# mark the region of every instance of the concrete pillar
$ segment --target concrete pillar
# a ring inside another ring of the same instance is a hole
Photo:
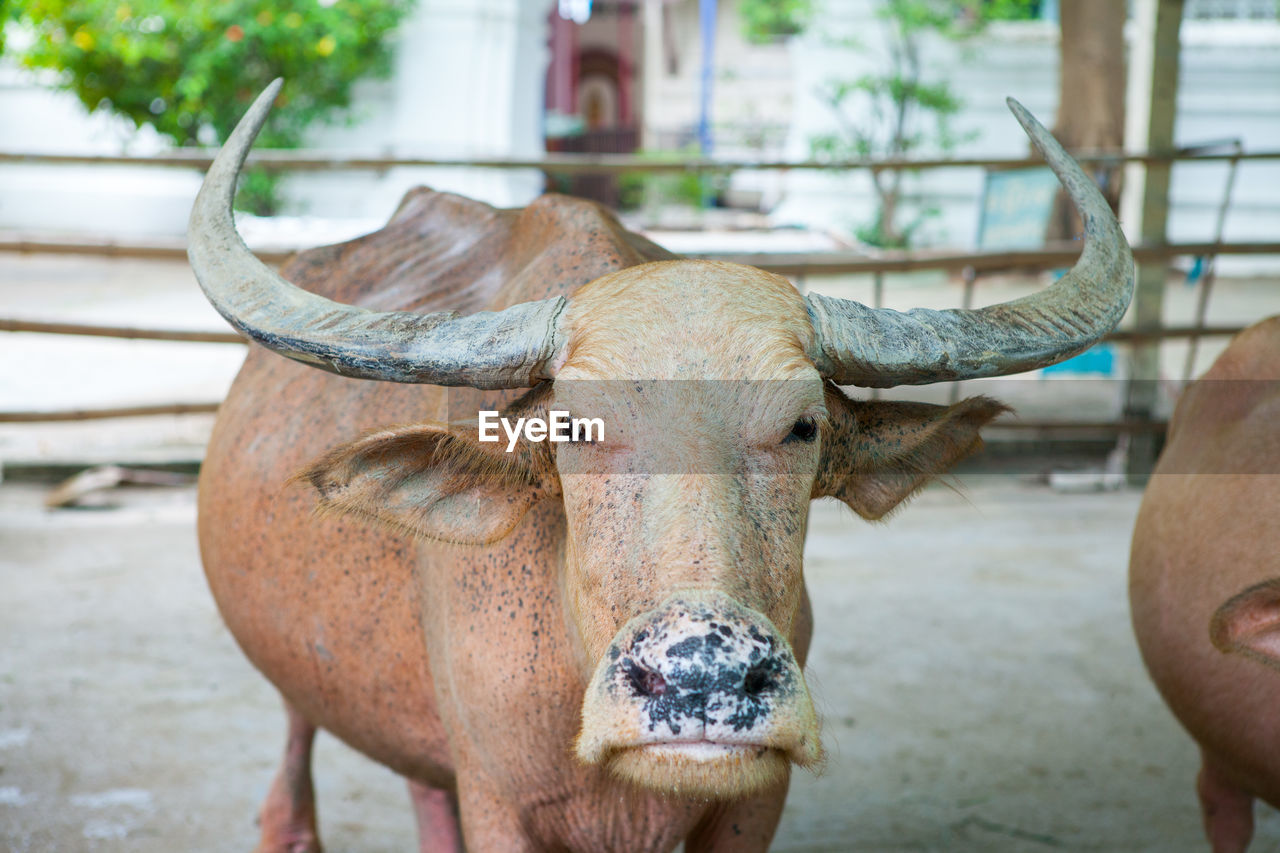
[[[617,33],[619,72],[619,125],[626,127],[634,126],[635,122],[633,92],[635,73],[634,45],[635,39],[635,9],[632,0],[621,0],[617,13]]]
[[[656,150],[660,147],[655,132],[655,124],[661,113],[661,81],[667,72],[664,39],[664,16],[662,0],[643,0],[641,9],[643,41],[641,69],[641,148],[645,150]]]
[[[1180,32],[1184,0],[1136,0],[1133,12],[1134,38],[1130,50],[1126,116],[1125,147],[1130,150],[1172,150],[1179,76]],[[1120,216],[1132,243],[1157,244],[1165,243],[1171,166],[1167,164],[1131,164],[1127,170]],[[1159,343],[1153,342],[1133,345],[1125,407],[1125,417],[1143,420],[1154,418],[1159,374]],[[1131,318],[1135,328],[1154,328],[1162,323],[1164,292],[1168,262],[1153,262],[1139,266]],[[1136,433],[1131,438],[1127,464],[1130,483],[1144,484],[1156,459],[1156,437],[1149,433]]]
[[[576,99],[577,25],[553,11],[550,16],[551,48],[547,107],[563,115],[573,115],[576,111]]]
[[[542,113],[548,52],[548,13],[552,0],[420,0],[400,31],[393,83],[394,118],[389,146],[399,153],[429,152],[455,156],[536,156],[543,150]],[[425,183],[435,188],[457,192],[502,206],[522,205],[541,192],[541,174],[505,170],[399,169],[386,183],[402,187],[408,182]]]

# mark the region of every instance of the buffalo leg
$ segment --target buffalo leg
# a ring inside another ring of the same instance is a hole
[[[321,849],[316,823],[314,793],[311,771],[311,757],[316,728],[286,701],[285,706],[288,723],[287,743],[283,762],[273,782],[260,811],[261,837],[255,853],[320,853]]]
[[[421,853],[460,853],[463,849],[456,798],[451,791],[434,788],[410,779],[408,783],[419,835],[419,846]]]
[[[1253,835],[1253,797],[1223,773],[1219,763],[1207,751],[1202,753],[1202,767],[1197,780],[1197,793],[1200,801],[1205,831],[1214,853],[1244,853]]]

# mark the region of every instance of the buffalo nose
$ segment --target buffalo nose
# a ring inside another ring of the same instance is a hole
[[[622,642],[617,667],[623,689],[642,704],[651,729],[666,728],[678,739],[707,737],[716,740],[747,736],[771,716],[779,701],[786,703],[798,684],[799,669],[788,645],[768,626],[744,614],[717,613],[695,608],[678,607],[659,613]]]
[[[623,661],[623,668],[635,697],[654,698],[673,692],[705,694],[716,690],[749,697],[757,697],[777,686],[782,665],[775,657],[764,657],[754,662],[714,661],[691,662],[667,659],[667,665],[646,666],[633,656]]]
[[[817,720],[799,664],[785,636],[766,615],[716,590],[677,591],[655,608],[638,614],[623,625],[605,648],[584,696],[581,731],[574,751],[586,763],[639,761],[636,767],[649,767],[652,762],[676,761],[680,774],[701,761],[718,767],[720,758],[761,760],[770,750],[806,767],[820,759],[822,752]]]

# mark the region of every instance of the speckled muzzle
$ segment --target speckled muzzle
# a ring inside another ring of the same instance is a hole
[[[790,762],[811,767],[823,758],[817,716],[791,647],[766,617],[717,592],[689,591],[671,597],[658,608],[630,620],[612,640],[586,691],[577,755],[583,762],[601,765],[643,787],[726,798],[740,796],[786,778]]]

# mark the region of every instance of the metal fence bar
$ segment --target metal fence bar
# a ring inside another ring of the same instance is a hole
[[[1158,329],[1136,329],[1116,330],[1104,336],[1102,341],[1126,344],[1140,342],[1182,338],[1235,336],[1244,330],[1245,326],[1194,326],[1166,327]]]
[[[0,332],[17,332],[167,341],[248,344],[247,338],[234,332],[172,330],[46,322],[0,318]],[[1244,326],[1186,326],[1144,330],[1116,330],[1103,337],[1103,341],[1127,344],[1142,341],[1201,336],[1231,336],[1243,331]]]
[[[686,257],[742,263],[780,274],[801,276],[856,274],[940,270],[960,272],[971,265],[978,272],[1014,269],[1050,269],[1073,264],[1080,252],[1082,243],[1074,242],[1051,245],[1040,249],[976,253],[886,252],[873,258],[850,252],[800,253],[686,253]],[[96,241],[88,239],[52,239],[28,237],[7,237],[0,233],[0,251],[59,254],[63,253],[145,258],[186,259],[186,245],[178,240],[128,244],[114,241]],[[1142,262],[1180,256],[1217,255],[1280,255],[1280,242],[1252,242],[1230,243],[1198,242],[1132,247],[1135,260]],[[256,256],[268,263],[280,263],[305,248],[255,249]]]
[[[217,412],[221,402],[213,403],[186,403],[147,405],[93,409],[80,409],[53,411],[32,411],[0,412],[0,423],[33,423],[79,421],[99,419],[167,415],[203,414]]]
[[[0,318],[0,332],[20,332],[120,338],[185,342],[226,343],[247,344],[247,338],[234,332],[153,329],[83,324],[60,323]]]
[[[604,154],[552,154],[530,158],[377,157],[338,155],[302,150],[260,150],[250,155],[248,164],[276,171],[383,170],[398,167],[450,167],[502,169],[534,169],[557,174],[671,173],[750,170],[915,170],[957,168],[1013,169],[1043,164],[1039,158],[968,158],[802,161],[691,158],[660,160],[638,155]],[[965,273],[967,280],[979,272],[1013,269],[1043,269],[1071,265],[1082,247],[1076,243],[1023,251],[968,254],[934,253],[893,253],[873,259],[847,253],[776,255],[709,253],[691,256],[741,262],[780,274],[797,276],[875,274],[876,303],[880,301],[883,273],[933,269]],[[187,247],[180,241],[135,244],[79,239],[35,239],[0,235],[0,251],[86,254],[140,258],[185,258]],[[0,164],[22,164],[171,167],[207,170],[214,152],[202,150],[181,150],[146,156],[0,152]],[[245,343],[236,333],[153,329],[0,319],[0,331],[195,342]],[[94,409],[0,412],[0,423],[32,423],[217,412],[219,403],[178,403]],[[1233,171],[1239,162],[1251,160],[1280,160],[1280,151],[1214,153],[1202,147],[1165,152],[1079,152],[1075,158],[1083,164],[1199,162],[1230,161]],[[1093,422],[1042,420],[993,423],[990,428],[1017,431],[1162,433],[1168,424],[1145,420]],[[1280,254],[1280,243],[1223,243],[1215,242],[1133,247],[1138,263],[1178,256],[1238,254]],[[1125,343],[1171,338],[1237,334],[1240,327],[1203,327],[1202,320],[1193,327],[1117,331],[1103,340]],[[281,263],[296,252],[285,248],[256,252],[267,263]]]
[[[203,414],[217,412],[219,402],[182,403],[72,410],[0,412],[0,423],[38,423],[165,415]],[[244,339],[232,333],[213,333],[134,329],[123,327],[83,326],[73,324],[0,320],[0,330],[71,335],[105,335],[111,337],[182,341],[208,341],[246,343]],[[1162,422],[1131,421],[1087,422],[1054,420],[999,421],[989,425],[989,429],[1016,431],[1088,432],[1105,431],[1125,434],[1139,432],[1162,432],[1167,425]],[[1138,340],[1162,339],[1193,336],[1223,336],[1238,334],[1244,327],[1174,327],[1152,330],[1129,330],[1114,332],[1104,337],[1104,341],[1131,343]]]
[[[966,269],[1048,268],[1072,263],[1081,248],[1075,244],[1065,247],[1026,251],[952,255],[903,254],[897,257],[868,258],[808,254],[793,256],[761,255],[706,255],[745,262],[777,272],[805,275],[851,273],[871,273],[879,277],[885,272],[925,269]],[[235,333],[155,329],[0,319],[0,331],[197,342],[244,343],[244,339]],[[180,403],[98,409],[0,412],[0,423],[31,423],[216,412],[218,403]],[[992,424],[1002,430],[1078,432],[1109,431],[1125,434],[1163,431],[1164,423],[1140,421],[1097,422],[1047,421],[1025,421]],[[1215,254],[1280,254],[1280,243],[1217,244],[1199,243],[1134,248],[1138,260],[1182,255]],[[1103,340],[1123,343],[1183,337],[1235,335],[1242,326],[1190,327],[1114,331]],[[186,256],[182,245],[136,246],[59,242],[58,247],[118,254],[141,249],[133,257]],[[36,251],[33,241],[20,241],[27,251]],[[876,288],[876,302],[880,301],[882,286]],[[279,260],[289,256],[291,252],[279,252]]]
[[[250,153],[246,164],[268,170],[306,171],[329,170],[384,170],[399,167],[427,167],[513,169],[532,169],[558,174],[645,172],[664,173],[752,170],[791,171],[914,170],[964,168],[1014,169],[1044,164],[1044,160],[1032,157],[1006,158],[980,157],[919,159],[792,160],[687,158],[663,159],[631,154],[550,154],[534,157],[455,157],[343,155],[303,149],[283,150],[261,150]],[[145,166],[208,169],[215,152],[202,149],[178,150],[149,155],[54,153],[42,152],[0,151],[0,164],[50,165]],[[1084,151],[1074,156],[1082,164],[1205,162],[1232,160],[1280,160],[1280,149],[1237,154],[1204,152],[1198,147],[1165,152]]]
[[[1163,433],[1169,425],[1164,421],[1150,421],[1130,420],[1086,422],[1082,421],[1048,420],[1004,421],[997,420],[983,426],[983,430],[1072,432],[1149,433]]]
[[[711,253],[688,256],[718,259],[751,265],[780,274],[836,275],[843,274],[872,274],[878,272],[908,272],[926,270],[961,272],[970,265],[978,272],[1014,269],[1050,269],[1074,264],[1083,245],[1076,242],[1048,246],[1041,249],[969,253],[931,253],[927,252],[885,253],[875,259],[850,253],[788,254]],[[1280,242],[1218,243],[1199,242],[1131,247],[1135,260],[1141,262],[1172,257],[1214,254],[1280,254]]]
[[[0,251],[36,254],[73,254],[144,259],[185,260],[187,256],[186,242],[180,239],[153,239],[147,242],[122,242],[110,239],[103,240],[86,237],[75,237],[6,235],[0,232]],[[276,248],[254,250],[257,257],[268,263],[279,264],[308,247]]]

